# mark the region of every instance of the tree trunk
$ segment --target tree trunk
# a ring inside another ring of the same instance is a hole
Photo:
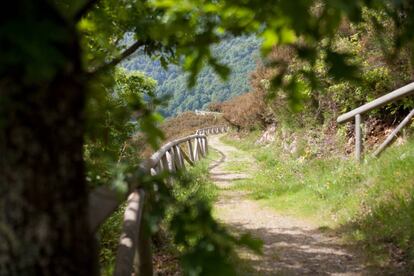
[[[12,1],[14,6],[1,13],[0,26],[7,26],[0,31],[0,49],[10,60],[0,66],[0,244],[0,275],[95,275],[96,252],[93,237],[89,230],[87,218],[87,188],[84,175],[83,146],[84,124],[83,114],[85,94],[85,85],[82,79],[81,54],[75,26],[66,20],[46,1]],[[47,51],[47,55],[42,57],[42,51]]]

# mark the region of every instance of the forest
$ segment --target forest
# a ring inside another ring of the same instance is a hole
[[[159,61],[153,60],[144,54],[135,55],[129,59],[123,62],[122,66],[129,70],[134,70],[141,71],[150,77],[154,78],[157,82],[156,92],[158,96],[169,96],[168,106],[159,109],[160,113],[167,117],[176,115],[182,112],[206,109],[208,104],[212,102],[220,102],[249,91],[250,90],[249,77],[250,72],[254,69],[259,58],[259,39],[254,36],[243,36],[241,37],[229,38],[222,41],[218,44],[212,46],[212,54],[222,63],[230,68],[233,68],[227,80],[223,80],[211,67],[205,67],[198,75],[195,87],[188,87],[187,82],[188,74],[182,71],[178,65],[168,65],[168,69],[164,70]]]
[[[414,269],[414,205],[413,86],[414,4],[408,0],[247,1],[165,0],[21,0],[10,2],[0,13],[0,275],[366,275],[410,275]],[[339,116],[402,87],[405,96],[340,124]],[[393,138],[394,144],[378,158],[371,153],[404,121],[405,129]],[[211,112],[203,115],[191,111],[208,108]]]

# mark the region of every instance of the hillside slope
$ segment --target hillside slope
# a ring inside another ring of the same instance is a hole
[[[157,90],[157,94],[161,96],[170,95],[171,97],[168,106],[160,111],[165,116],[172,116],[184,111],[188,111],[205,108],[210,102],[220,102],[249,91],[250,89],[249,78],[250,72],[255,69],[258,56],[259,41],[256,37],[250,36],[228,39],[213,47],[213,54],[217,56],[219,61],[229,66],[232,70],[228,80],[224,82],[214,73],[213,69],[208,67],[202,70],[199,75],[196,86],[192,88],[187,87],[187,75],[177,65],[170,65],[167,71],[163,69],[159,61],[153,60],[142,54],[137,55],[124,63],[123,66],[129,70],[138,70],[144,72],[149,76],[157,80],[158,84]]]
[[[371,152],[366,153],[366,161],[360,164],[351,159],[347,159],[338,152],[324,155],[316,152],[322,152],[321,147],[330,147],[325,143],[318,144],[312,131],[296,131],[289,134],[287,129],[276,129],[273,141],[263,145],[256,142],[261,137],[261,132],[251,132],[244,136],[234,134],[224,138],[223,141],[232,146],[253,156],[258,167],[250,177],[237,182],[231,189],[247,194],[249,198],[284,215],[309,220],[328,233],[344,237],[346,242],[349,242],[367,256],[372,266],[378,268],[382,275],[411,275],[414,268],[414,181],[414,142],[412,134],[403,145],[390,147],[378,160],[367,157]],[[239,162],[227,165],[237,173],[244,172],[247,165]],[[340,143],[336,143],[337,149],[343,149]],[[413,127],[407,131],[412,133]]]

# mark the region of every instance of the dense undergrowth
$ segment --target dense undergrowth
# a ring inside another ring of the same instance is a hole
[[[200,161],[196,166],[190,168],[184,173],[177,178],[181,179],[172,186],[174,196],[181,206],[188,206],[195,201],[200,201],[200,204],[206,204],[207,208],[215,198],[217,193],[214,185],[208,178],[208,164],[211,157],[214,153],[208,155],[208,159]],[[163,222],[158,233],[154,237],[154,260],[153,258],[155,272],[172,275],[179,270],[178,257],[182,249],[174,244],[173,237],[168,228],[177,210],[169,209],[167,212],[166,218]],[[100,264],[103,275],[112,275],[113,273],[117,247],[120,239],[123,217],[125,206],[123,205],[102,225],[99,231],[100,251]]]
[[[256,171],[252,179],[239,181],[235,188],[248,190],[253,198],[284,213],[307,218],[312,220],[323,228],[329,227],[343,234],[366,249],[375,265],[398,267],[404,270],[412,270],[414,265],[414,139],[410,140],[404,145],[388,149],[379,159],[368,159],[362,164],[358,164],[353,160],[340,155],[334,155],[322,157],[306,157],[306,151],[298,155],[287,153],[281,147],[282,141],[278,140],[266,146],[261,146],[254,144],[258,137],[258,132],[254,132],[239,140],[227,137],[224,141],[250,153],[257,159],[260,169]]]

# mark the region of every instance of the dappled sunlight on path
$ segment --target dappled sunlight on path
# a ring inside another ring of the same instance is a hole
[[[256,168],[255,161],[251,156],[233,147],[223,144],[217,136],[209,138],[210,146],[220,152],[220,159],[211,166],[211,177],[220,190],[220,195],[215,207],[218,218],[236,232],[248,232],[264,241],[263,255],[259,256],[245,250],[240,250],[239,257],[242,262],[247,262],[251,268],[239,272],[240,275],[368,275],[366,268],[362,265],[360,257],[346,248],[336,236],[319,230],[317,226],[309,222],[292,217],[279,214],[273,210],[262,206],[256,202],[247,198],[247,192],[231,189],[235,180],[250,178],[249,172]],[[245,172],[231,170],[227,164],[241,162],[247,166]]]

